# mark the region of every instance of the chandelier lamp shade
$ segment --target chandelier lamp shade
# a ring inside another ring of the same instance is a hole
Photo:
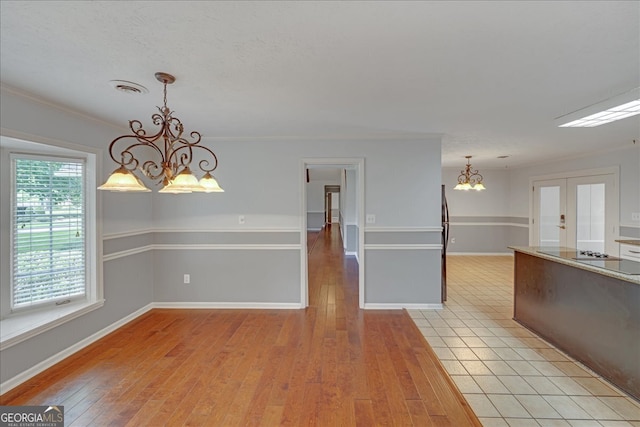
[[[150,192],[138,175],[139,173],[163,186],[158,192],[174,194],[198,192],[224,192],[212,174],[218,165],[217,157],[212,150],[201,144],[201,134],[195,130],[189,133],[189,139],[185,138],[183,124],[167,106],[167,85],[175,82],[175,77],[167,73],[157,72],[154,77],[164,85],[164,105],[158,108],[159,112],[152,115],[152,123],[160,128],[156,133],[148,135],[139,120],[129,120],[129,128],[131,133],[119,136],[110,143],[109,152],[111,157],[119,166],[98,189],[120,192]],[[197,167],[203,174],[200,180],[191,172],[192,165],[197,157]]]
[[[461,171],[460,175],[458,177],[458,182],[454,189],[455,190],[460,190],[467,191],[472,189],[478,191],[486,189],[483,183],[483,179],[482,175],[478,173],[478,170],[473,170],[471,167],[470,160],[473,156],[465,156],[467,163],[465,169]]]

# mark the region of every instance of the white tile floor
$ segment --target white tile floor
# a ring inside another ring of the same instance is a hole
[[[443,310],[410,311],[411,316],[485,427],[503,426],[582,427],[600,426],[609,427],[640,427],[640,403],[614,387],[587,368],[568,357],[512,320],[513,291],[512,286],[513,270],[513,258],[508,256],[449,256],[448,261],[448,300]]]

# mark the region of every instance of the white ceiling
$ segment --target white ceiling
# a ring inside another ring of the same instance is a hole
[[[326,2],[217,2],[121,1],[19,2],[0,1],[0,75],[2,84],[124,127],[130,119],[139,119],[150,127],[150,116],[162,102],[162,85],[153,78],[156,70],[175,74],[177,82],[169,88],[168,103],[188,131],[199,130],[203,136],[222,139],[266,138],[310,139],[379,137],[412,138],[427,133],[444,133],[443,165],[462,166],[465,154],[473,155],[474,167],[511,167],[629,145],[640,136],[640,116],[589,129],[556,128],[554,118],[640,86],[640,1],[590,1]],[[138,97],[117,92],[107,84],[112,79],[130,80],[147,87],[151,93]]]

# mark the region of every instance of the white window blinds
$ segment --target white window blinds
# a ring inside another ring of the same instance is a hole
[[[12,308],[27,307],[49,302],[60,303],[86,295],[85,220],[85,202],[84,183],[85,165],[83,159],[64,159],[14,155],[12,159],[13,173],[12,212]]]

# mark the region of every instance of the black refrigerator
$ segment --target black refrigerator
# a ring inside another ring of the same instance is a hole
[[[441,296],[442,302],[446,302],[447,298],[446,266],[446,254],[449,238],[449,214],[445,191],[445,185],[442,185],[441,201],[442,219],[441,217],[442,225],[442,237],[441,270]]]

